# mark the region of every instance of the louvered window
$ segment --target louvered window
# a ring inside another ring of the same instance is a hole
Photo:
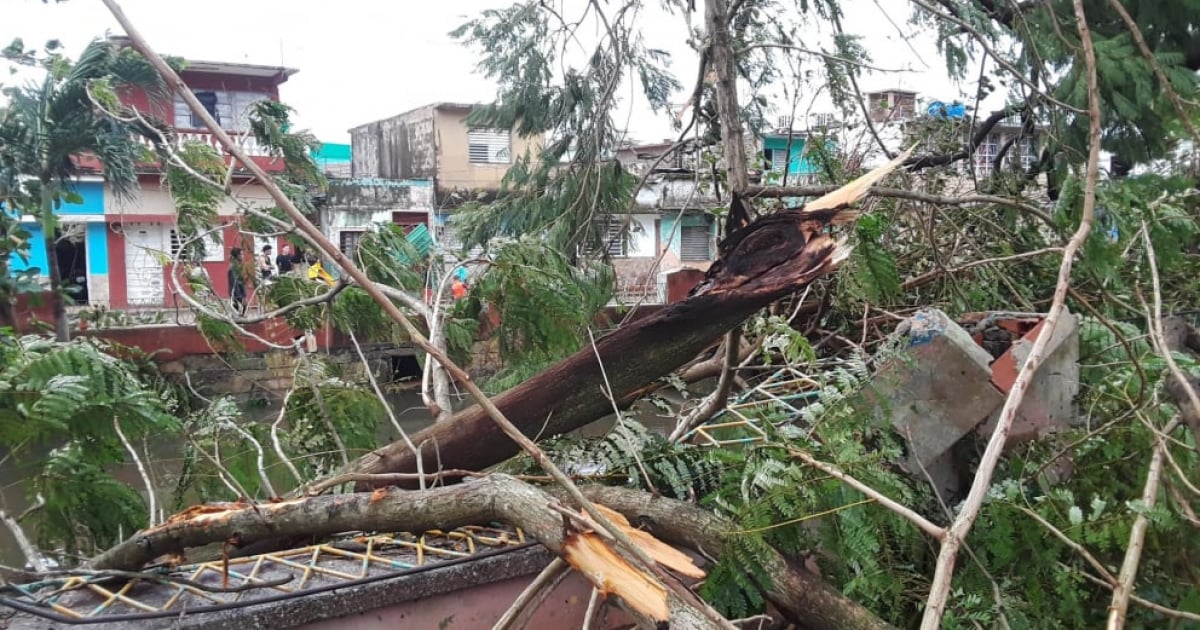
[[[347,256],[353,257],[359,242],[364,233],[363,231],[347,230],[342,230],[339,235],[339,248],[341,252]]]
[[[774,172],[784,172],[787,162],[787,151],[782,149],[773,149],[771,156],[771,170]]]
[[[680,238],[680,257],[682,261],[707,261],[711,259],[710,248],[710,228],[706,225],[686,225],[681,227]]]
[[[225,258],[223,233],[219,230],[206,234],[203,238],[203,242],[205,254],[201,260],[203,262],[222,262]],[[180,233],[176,228],[169,229],[170,254],[173,258],[178,257],[186,239]]]
[[[609,223],[606,236],[605,236],[608,252],[611,257],[622,257],[627,255],[627,233],[623,233],[622,226],[622,222],[618,220],[613,220]]]
[[[469,162],[475,164],[506,164],[511,163],[510,132],[506,130],[492,129],[473,129],[468,132]]]

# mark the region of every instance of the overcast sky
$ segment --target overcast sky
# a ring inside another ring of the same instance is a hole
[[[202,60],[286,65],[300,70],[281,89],[281,98],[299,112],[299,123],[327,142],[349,142],[348,128],[436,101],[483,102],[494,97],[494,86],[475,73],[476,56],[447,33],[485,8],[507,6],[510,0],[443,0],[431,2],[368,0],[202,0],[121,0],[126,13],[159,52]],[[845,27],[862,36],[877,65],[911,70],[903,73],[874,73],[863,81],[863,90],[898,87],[919,91],[922,98],[970,99],[975,85],[950,82],[930,39],[910,32],[908,3],[901,0],[846,0]],[[30,46],[40,46],[52,37],[61,40],[73,57],[91,38],[121,31],[99,0],[75,0],[46,4],[39,0],[0,0],[0,46],[19,36]],[[651,8],[638,18],[650,46],[673,53],[675,73],[686,86],[694,80],[696,59],[686,43],[687,29],[682,19]],[[631,134],[640,141],[655,141],[671,135],[666,118],[652,114],[627,86],[622,91]],[[818,93],[814,111],[833,111]],[[808,46],[816,49],[824,39],[815,31]],[[808,98],[803,98],[800,110],[808,109]],[[0,76],[0,82],[12,83],[14,78]],[[567,0],[568,8],[582,2]]]

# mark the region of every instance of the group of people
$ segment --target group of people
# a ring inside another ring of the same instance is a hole
[[[298,265],[310,262],[307,278],[333,284],[333,279],[321,266],[319,260],[307,260],[311,258],[300,252],[293,253],[292,247],[287,244],[282,245],[278,255],[273,255],[273,247],[269,244],[263,246],[260,253],[255,258],[255,273],[264,282],[270,283],[274,277],[292,274]],[[241,246],[230,249],[230,263],[228,271],[228,284],[233,308],[240,314],[244,314],[246,305],[246,280],[248,276]]]

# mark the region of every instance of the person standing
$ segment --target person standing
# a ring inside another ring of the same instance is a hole
[[[276,257],[275,262],[279,275],[286,275],[293,271],[295,260],[290,245],[284,243],[280,249],[280,254]]]
[[[227,274],[231,303],[236,313],[243,315],[245,311],[246,301],[245,274],[245,264],[241,247],[235,247],[230,250],[230,262]]]
[[[274,274],[274,267],[272,253],[272,245],[264,245],[258,258],[258,267],[259,275],[265,280],[270,279]]]

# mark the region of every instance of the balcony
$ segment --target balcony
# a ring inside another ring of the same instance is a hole
[[[282,159],[272,155],[270,151],[259,143],[253,134],[233,131],[227,131],[243,151],[261,167],[268,171],[275,172],[282,171],[284,167]],[[174,134],[175,148],[180,148],[186,144],[193,143],[205,144],[216,150],[218,154],[225,155],[227,161],[231,159],[226,152],[215,135],[206,131],[184,130],[176,130]],[[138,137],[139,142],[148,147],[153,147],[152,143],[147,138]]]

